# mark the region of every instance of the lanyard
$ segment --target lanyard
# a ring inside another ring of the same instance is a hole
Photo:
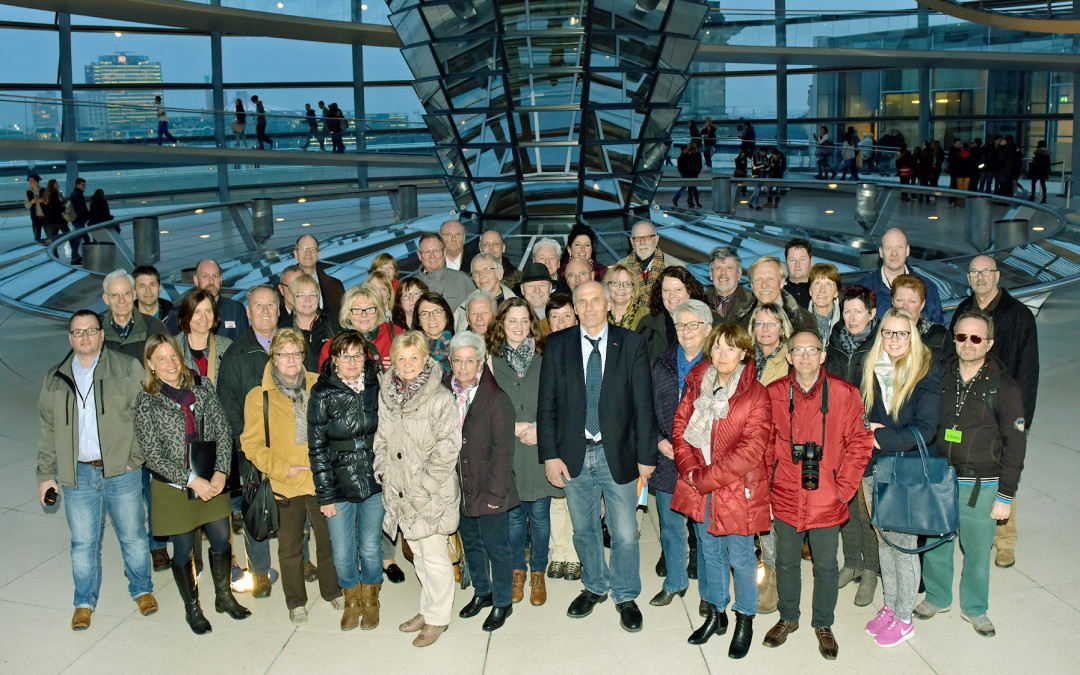
[[[962,386],[963,378],[959,370],[959,366],[957,366],[957,371],[956,400],[954,412],[954,418],[952,428],[954,429],[958,428],[958,424],[963,406],[970,392],[972,386],[983,371],[985,367],[985,362],[966,385]]]
[[[80,405],[84,410],[87,409],[88,397],[94,390],[94,383],[92,375],[91,378],[91,382],[85,394],[80,390],[77,382],[74,382],[78,400],[80,401]]]

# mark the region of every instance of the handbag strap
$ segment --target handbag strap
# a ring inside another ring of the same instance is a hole
[[[899,546],[891,541],[884,530],[877,528],[877,532],[886,543],[893,548],[901,552],[911,554],[918,554],[935,548],[940,545],[955,539],[957,535],[956,531],[952,532],[932,543],[928,543],[920,547],[910,549]]]
[[[915,438],[920,455],[924,458],[928,456],[928,452],[925,440],[919,429],[916,427],[909,427]]]
[[[264,389],[263,392],[263,411],[264,433],[265,442],[267,447],[270,448],[270,443],[268,405],[268,391]]]

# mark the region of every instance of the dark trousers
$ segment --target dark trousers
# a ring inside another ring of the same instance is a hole
[[[43,228],[43,219],[31,215],[31,222],[34,239],[36,241],[41,241],[45,238],[42,236]]]
[[[228,518],[224,518],[208,523],[202,526],[210,543],[210,552],[219,554],[224,553],[230,549],[231,543],[231,533],[230,522]],[[173,544],[173,566],[179,566],[192,560],[195,540],[195,530],[169,537]]]
[[[256,126],[256,132],[258,147],[260,150],[265,149],[263,145],[268,145],[272,150],[274,142],[266,133],[266,122],[259,122]]]
[[[279,504],[280,526],[278,534],[279,563],[282,584],[287,606],[290,610],[306,604],[307,598],[304,575],[302,553],[305,529],[305,519],[310,520],[312,533],[315,539],[320,593],[326,601],[331,601],[341,595],[333,559],[328,527],[325,517],[320,510],[318,502],[313,495],[290,497],[286,507]]]
[[[806,530],[813,555],[813,609],[811,626],[815,628],[832,626],[834,620],[834,612],[838,595],[838,582],[839,572],[837,560],[839,525],[826,528]],[[776,542],[776,571],[780,618],[788,622],[797,622],[800,617],[801,575],[801,557],[804,533],[779,519],[774,519]]]
[[[856,496],[848,505],[850,515],[849,519],[840,529],[844,559],[844,566],[858,570],[868,570],[875,573],[879,572],[878,539],[870,521],[870,517],[861,485]]]
[[[512,587],[513,567],[509,535],[509,512],[504,513],[475,517],[460,516],[459,531],[476,596],[482,596],[491,593],[493,605],[497,607],[504,607],[512,605]]]

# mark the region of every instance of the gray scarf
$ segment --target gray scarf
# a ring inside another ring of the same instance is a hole
[[[508,364],[515,372],[519,378],[524,378],[536,354],[535,341],[532,337],[527,338],[516,348],[511,347],[508,343],[504,343],[502,349],[502,353]]]
[[[703,378],[699,395],[694,402],[694,411],[684,431],[684,439],[691,445],[702,450],[706,455],[707,463],[711,463],[709,459],[712,423],[718,419],[726,419],[729,412],[729,399],[741,377],[745,366],[740,364],[727,382],[722,384],[717,382],[718,373],[715,368],[709,368]]]
[[[297,383],[289,383],[275,366],[272,366],[271,376],[274,383],[279,392],[291,400],[293,404],[295,435],[295,444],[300,445],[307,443],[307,430],[306,405],[308,398],[308,393],[306,389],[306,372],[302,369]]]

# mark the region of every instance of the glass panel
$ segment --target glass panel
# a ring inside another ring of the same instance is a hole
[[[30,58],[18,58],[17,67],[5,68],[4,81],[16,83],[57,83],[58,63],[58,34],[54,31],[46,31],[11,29],[0,29],[0,44],[5,45],[5,52],[11,56],[18,54],[34,56]],[[5,18],[11,18],[8,14],[13,8],[5,6],[4,10]],[[49,22],[52,22],[53,13],[49,13]],[[76,72],[76,82],[80,79]]]
[[[674,32],[686,35],[693,35],[697,33],[709,9],[707,4],[682,0],[672,0],[671,8],[665,28],[666,32]]]
[[[485,122],[485,115],[481,114],[466,115],[466,114],[452,115],[453,124],[456,131],[460,137],[463,144],[479,142],[484,122]]]
[[[494,38],[496,30],[493,12],[493,2],[475,2],[471,0],[462,0],[440,5],[424,5],[422,10],[430,28],[432,37],[436,39],[453,39],[467,35],[478,38],[481,34],[489,34]]]
[[[413,75],[417,78],[429,78],[436,77],[442,74],[440,70],[438,62],[433,55],[429,46],[425,44],[419,46],[403,49],[401,53],[405,59]]]
[[[507,62],[510,68],[562,67],[579,65],[580,60],[582,36],[566,35],[568,36],[536,37],[507,37],[504,41]]]
[[[499,114],[495,115],[489,115],[484,125],[484,132],[481,140],[485,143],[491,143],[508,144],[512,142],[505,114]]]
[[[576,124],[578,113],[574,111],[544,111],[535,113],[540,133],[540,140],[547,141],[567,141],[575,139],[578,131]]]
[[[591,104],[613,104],[623,102],[623,79],[626,75],[622,73],[610,73],[593,71],[590,76],[589,100]]]
[[[690,78],[684,75],[670,74],[660,74],[656,76],[656,82],[651,101],[654,104],[670,104],[678,102],[690,79]]]
[[[484,187],[484,192],[490,194],[484,207],[484,213],[493,215],[502,214],[517,214],[520,209],[520,196],[517,184],[513,183],[497,183]]]
[[[637,172],[656,170],[661,168],[670,148],[670,143],[658,143],[648,143],[642,144],[640,157],[636,167]]]
[[[582,191],[584,209],[589,210],[617,209],[621,207],[619,195],[614,181],[609,178],[597,181],[586,181]]]
[[[693,39],[666,37],[662,46],[658,64],[659,68],[671,69],[680,71],[684,71],[692,61],[698,45],[698,41]]]
[[[530,215],[557,215],[572,214],[576,212],[579,189],[578,181],[558,182],[526,183],[521,186],[526,195],[527,210]]]
[[[455,109],[460,109],[472,107],[486,107],[488,103],[487,93],[488,79],[483,77],[461,79],[453,78],[446,78],[445,82],[451,105]]]
[[[421,104],[425,109],[435,111],[444,111],[450,109],[446,97],[438,80],[430,80],[428,81],[418,81],[413,83],[413,87]]]
[[[76,82],[98,83],[141,82],[208,82],[210,69],[210,37],[195,36],[132,34],[92,33],[72,32],[72,65]],[[55,43],[53,49],[43,50],[39,46],[33,53],[42,51],[55,52]],[[56,81],[56,70],[45,81]]]
[[[640,35],[619,35],[620,65],[624,67],[640,67],[648,69],[654,68],[661,41],[661,37],[657,35],[644,36]]]
[[[430,37],[419,9],[414,8],[408,11],[392,15],[390,20],[401,40],[404,45],[412,45],[428,41]]]
[[[353,81],[351,49],[348,45],[273,38],[225,36],[222,40],[224,82],[309,82],[313,80],[349,82]],[[208,81],[209,66],[209,37],[200,38],[202,54],[192,59],[191,65],[184,65],[195,70],[194,81]],[[171,62],[165,62],[162,69],[166,79],[173,79]],[[165,36],[148,37],[156,46]],[[161,48],[154,46],[152,51],[144,52],[152,55]],[[130,37],[125,34],[122,41]]]
[[[487,73],[500,70],[501,66],[496,63],[494,49],[496,42],[490,39],[472,41],[460,41],[434,44],[436,56],[446,72],[461,75],[476,73]]]
[[[441,147],[437,147],[436,152],[446,172],[465,179],[467,176],[464,159],[460,151],[455,148]]]
[[[678,115],[679,110],[676,108],[653,108],[650,113],[647,120],[642,129],[642,138],[657,138],[664,137],[668,135],[674,122]]]
[[[578,146],[569,147],[563,146],[556,147],[542,147],[538,148],[541,166],[540,167],[541,173],[564,173],[568,171],[568,165],[572,154],[576,154],[579,148]]]
[[[509,148],[493,148],[480,151],[476,172],[476,176],[482,178],[503,178],[508,177],[513,178],[516,174],[511,152]]]
[[[617,145],[613,146],[602,146],[607,159],[606,171],[612,173],[630,173],[633,169],[633,162],[636,149],[636,145]]]
[[[626,7],[628,3],[624,0],[602,0],[596,3],[597,8],[605,10],[610,7],[613,20],[613,27],[618,30],[640,30],[659,31],[668,5],[668,0],[635,0],[630,8]]]
[[[457,142],[452,121],[448,116],[438,115],[425,115],[423,118],[435,142],[439,144],[452,144]]]

